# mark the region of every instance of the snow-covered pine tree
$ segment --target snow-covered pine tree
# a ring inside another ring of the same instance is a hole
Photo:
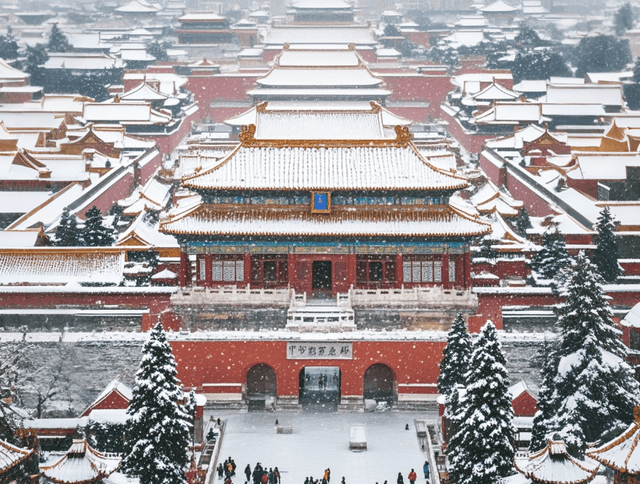
[[[71,46],[67,37],[58,26],[57,24],[53,24],[49,38],[47,46],[47,51],[57,53],[67,52],[71,50]]]
[[[571,270],[563,294],[565,300],[559,311],[557,324],[559,335],[555,357],[557,365],[553,383],[554,389],[548,404],[557,411],[553,421],[546,423],[548,429],[559,431],[564,439],[568,449],[575,456],[581,456],[588,442],[594,442],[620,433],[633,419],[633,408],[640,403],[640,386],[625,358],[628,351],[620,338],[621,332],[614,324],[612,311],[603,288],[604,282],[595,265],[581,252]]]
[[[56,231],[55,245],[60,246],[77,246],[81,245],[80,231],[77,225],[77,220],[75,215],[70,213],[70,209],[64,208],[60,221]]]
[[[83,241],[86,246],[109,246],[114,243],[115,239],[113,228],[109,227],[104,224],[104,218],[100,210],[95,206],[85,213],[85,224],[83,232]]]
[[[471,340],[469,335],[466,330],[465,322],[461,314],[458,314],[453,322],[451,329],[448,334],[447,343],[443,351],[443,356],[439,365],[440,371],[437,381],[438,387],[438,393],[447,397],[451,394],[452,389],[457,385],[466,386],[465,376],[468,366],[471,349]]]
[[[593,261],[606,282],[613,283],[621,276],[623,271],[618,262],[619,255],[616,243],[615,234],[616,229],[615,225],[615,221],[608,207],[606,207],[601,211],[597,220],[596,227],[598,234],[596,240],[596,249],[593,257]]]
[[[530,265],[532,272],[532,278],[537,285],[551,285],[553,281],[570,262],[570,258],[567,252],[565,239],[564,235],[560,233],[556,227],[552,231],[550,228],[544,231],[542,248],[534,254],[531,260]]]
[[[123,463],[124,470],[131,475],[139,475],[140,484],[186,484],[185,472],[188,461],[188,448],[190,441],[191,417],[180,403],[184,402],[185,396],[177,379],[176,364],[162,324],[158,323],[150,333],[149,340],[144,344],[141,363],[136,375],[136,382],[128,409],[127,431]]]
[[[512,444],[514,415],[508,386],[509,382],[505,366],[506,360],[497,336],[497,332],[492,322],[488,321],[483,327],[479,336],[474,344],[467,374],[467,384],[465,397],[461,397],[459,427],[448,444],[448,456],[452,466],[452,482],[459,484],[492,484],[511,473],[515,453]]]
[[[542,379],[537,403],[538,409],[533,420],[532,434],[529,448],[531,452],[536,452],[544,448],[547,444],[548,435],[551,429],[556,427],[553,422],[557,409],[552,406],[552,399],[554,388],[554,380],[558,364],[557,355],[555,349],[555,342],[545,341],[542,351],[543,362],[540,370]]]

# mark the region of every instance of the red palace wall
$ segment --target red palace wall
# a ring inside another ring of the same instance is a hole
[[[474,134],[465,132],[461,125],[460,125],[456,119],[440,109],[440,117],[449,123],[447,127],[448,132],[470,153],[480,153],[486,140],[497,137],[495,135],[481,134]]]
[[[198,119],[203,119],[211,115],[211,110],[210,105],[212,101],[249,101],[252,99],[247,94],[248,91],[255,87],[256,79],[265,75],[266,71],[259,73],[245,73],[224,75],[204,76],[190,76],[185,87],[193,94],[199,106]],[[247,110],[247,108],[234,108],[236,114]],[[216,114],[216,118],[221,117]],[[220,119],[221,121],[228,118]]]
[[[429,105],[418,109],[426,110],[426,116],[413,117],[405,113],[407,108],[388,108],[395,113],[407,117],[412,120],[420,122],[425,122],[428,116],[440,117],[440,104],[445,100],[447,93],[453,89],[449,76],[430,76],[418,74],[407,75],[406,73],[390,74],[381,74],[373,72],[384,80],[386,89],[392,91],[391,95],[388,99],[389,103],[406,101],[415,102],[425,102]]]
[[[512,400],[512,405],[514,410],[515,416],[520,417],[533,417],[538,410],[537,405],[537,401],[529,392],[525,391],[519,395],[519,396]]]
[[[161,154],[165,155],[169,155],[178,145],[191,131],[191,123],[199,119],[199,110],[194,113],[184,118],[177,130],[174,131],[170,134],[165,135],[156,133],[147,135],[140,133],[135,133],[134,136],[145,139],[151,139],[157,143],[157,147]]]
[[[84,220],[85,216],[85,212],[95,206],[105,215],[118,200],[125,198],[131,194],[134,188],[134,181],[133,174],[129,171],[107,190],[104,190],[102,194],[95,199],[89,201],[78,211],[77,215]]]
[[[206,393],[240,393],[240,385],[245,384],[248,370],[256,364],[265,364],[271,367],[277,376],[277,396],[297,396],[299,392],[299,371],[308,366],[338,366],[341,370],[341,396],[362,396],[364,372],[374,364],[381,363],[390,367],[394,374],[400,393],[435,394],[438,368],[445,342],[415,341],[353,341],[353,360],[295,360],[286,358],[287,341],[172,341],[171,345],[178,365],[178,376],[186,387],[202,390],[206,384],[226,384],[207,388]]]
[[[128,405],[128,401],[118,393],[114,391],[112,391],[101,401],[97,405],[89,407],[81,416],[87,416],[92,410],[97,409],[127,409]]]
[[[507,259],[500,259],[494,264],[486,262],[472,264],[471,271],[477,273],[484,271],[488,272],[497,276],[501,279],[505,279],[511,276],[516,276],[525,277],[529,275],[530,271],[526,266],[526,261],[522,259],[511,260]]]

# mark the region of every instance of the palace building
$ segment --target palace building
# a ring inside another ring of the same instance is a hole
[[[469,243],[472,238],[489,232],[489,225],[449,205],[451,193],[467,186],[467,181],[453,170],[441,168],[422,157],[413,143],[407,127],[396,126],[392,138],[384,127],[380,107],[375,104],[369,112],[281,112],[258,109],[256,123],[242,128],[239,146],[225,157],[207,159],[206,153],[200,154],[200,166],[194,173],[183,178],[182,185],[198,195],[184,200],[160,223],[161,231],[177,236],[182,248],[180,286],[250,285],[254,288],[290,288],[302,294],[334,296],[352,288],[373,289],[430,286],[465,289],[470,286]],[[195,271],[190,271],[189,256],[195,256]]]

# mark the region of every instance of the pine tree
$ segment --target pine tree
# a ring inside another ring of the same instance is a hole
[[[47,46],[47,51],[57,53],[67,52],[71,50],[71,46],[67,38],[57,24],[53,24],[49,38]]]
[[[438,388],[438,393],[448,398],[454,388],[458,385],[465,386],[466,382],[464,377],[466,373],[470,355],[471,343],[470,337],[466,330],[465,321],[460,313],[456,317],[448,334],[447,343],[443,351],[443,356],[439,366],[440,372],[437,380]]]
[[[622,269],[618,262],[618,251],[615,236],[615,222],[608,207],[605,207],[600,213],[597,221],[596,228],[598,234],[596,240],[596,249],[594,254],[593,261],[606,282],[613,283],[622,275]]]
[[[543,405],[549,405],[549,413],[555,415],[543,423],[549,431],[557,431],[562,435],[569,451],[575,456],[581,457],[588,442],[595,442],[621,432],[633,419],[633,407],[640,402],[640,385],[634,378],[633,371],[625,360],[627,351],[620,337],[621,331],[614,326],[613,314],[602,286],[604,282],[596,267],[584,254],[580,252],[570,273],[563,295],[565,301],[560,309],[557,323],[559,338],[555,352],[554,375],[549,377],[553,387]]]
[[[186,484],[185,471],[188,461],[188,448],[190,440],[191,418],[181,404],[185,396],[177,379],[176,364],[162,324],[158,323],[150,333],[149,340],[144,344],[141,363],[136,375],[136,383],[127,412],[128,416],[127,425],[128,431],[125,443],[123,467],[128,474],[140,476],[140,484]]]
[[[532,277],[537,285],[550,285],[553,281],[570,262],[570,258],[567,252],[565,238],[556,228],[554,230],[548,229],[543,235],[543,242],[541,250],[535,253],[531,260],[530,265],[532,272]]]
[[[466,395],[462,397],[459,426],[449,443],[448,449],[452,470],[451,480],[457,484],[493,484],[511,473],[515,452],[512,444],[513,430],[513,410],[509,391],[505,357],[498,339],[495,327],[492,322],[487,322],[483,327],[478,338],[474,343],[467,376]]]
[[[76,216],[71,214],[68,208],[64,208],[59,224],[56,230],[56,236],[55,245],[60,246],[81,246],[81,241],[80,232],[78,228]]]
[[[104,218],[100,210],[95,206],[85,213],[85,225],[83,231],[83,239],[86,246],[109,246],[114,243],[115,239],[113,228],[109,227],[104,224]]]
[[[538,397],[538,410],[534,416],[533,423],[531,440],[529,448],[530,452],[536,452],[543,449],[547,444],[548,433],[550,429],[547,427],[556,427],[552,423],[555,416],[556,409],[551,405],[551,401],[554,389],[553,381],[558,364],[554,343],[550,343],[545,340],[545,343],[542,351],[543,361],[541,369],[541,374],[542,380]]]
[[[629,2],[627,2],[617,10],[614,16],[614,26],[616,35],[621,36],[625,33],[625,31],[633,28],[634,18],[633,11]]]
[[[519,235],[526,237],[527,229],[533,228],[532,226],[529,215],[524,207],[522,207],[519,212],[515,219],[515,223],[516,229]]]

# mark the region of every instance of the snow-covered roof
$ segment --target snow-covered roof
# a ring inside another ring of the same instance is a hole
[[[117,246],[131,246],[133,239],[138,244],[143,244],[146,246],[156,248],[179,247],[177,240],[171,235],[160,232],[158,222],[150,223],[145,220],[145,212],[142,212],[124,233],[121,234],[116,243]]]
[[[115,11],[122,13],[155,13],[161,9],[143,0],[132,0],[124,5],[115,9]]]
[[[19,80],[24,80],[29,79],[30,75],[20,70],[15,68],[10,65],[4,60],[0,59],[0,80],[10,80],[14,81]]]
[[[347,206],[333,207],[331,213],[318,217],[310,213],[307,206],[263,206],[249,205],[245,207],[236,206],[230,211],[227,206],[206,205],[202,204],[183,213],[174,213],[167,219],[161,221],[161,230],[168,233],[179,234],[257,236],[346,236],[350,237],[365,236],[424,237],[445,236],[462,237],[489,233],[490,227],[479,219],[475,219],[455,210],[449,206],[413,206],[409,209],[388,208],[384,207],[375,210],[361,209]]]
[[[304,113],[262,112],[257,115],[256,134],[256,139],[339,139],[343,140],[368,139],[380,139],[385,138],[385,134],[380,113],[362,112]]]
[[[496,0],[496,1],[478,8],[477,10],[484,13],[509,13],[518,11],[521,7],[513,6],[509,4],[503,0]]]
[[[0,439],[0,475],[6,472],[13,467],[19,464],[30,456],[33,452],[33,450],[22,449]]]
[[[624,99],[621,86],[617,85],[605,84],[601,85],[595,84],[573,85],[553,84],[548,84],[546,95],[539,99],[541,102],[553,104],[572,104],[576,105],[588,103],[591,104],[599,104],[607,106],[622,106],[624,103]]]
[[[593,180],[627,180],[627,167],[640,167],[640,155],[636,153],[581,153],[576,155],[577,164],[575,168],[567,171],[567,176],[572,179]]]
[[[407,126],[411,124],[410,120],[401,117],[380,106],[376,103],[365,101],[343,101],[339,103],[324,101],[277,101],[272,101],[266,102],[261,105],[264,112],[273,112],[281,114],[285,113],[293,115],[302,114],[311,114],[318,116],[322,113],[342,113],[346,114],[371,113],[374,105],[373,111],[380,110],[381,121],[383,126],[390,128],[397,126]],[[257,126],[258,122],[258,111],[255,106],[246,111],[225,121],[225,124],[233,126],[246,126],[253,124]],[[364,131],[358,139],[368,138]],[[354,131],[359,128],[354,127],[350,129]],[[314,119],[310,117],[309,120]]]
[[[108,457],[96,451],[88,445],[85,439],[80,440],[74,440],[72,446],[62,458],[54,464],[50,466],[43,466],[40,468],[44,476],[56,483],[61,484],[73,484],[90,483],[101,480],[108,476],[120,466],[121,458]]]
[[[191,188],[225,190],[223,189],[254,190],[276,189],[281,190],[337,190],[344,189],[367,190],[456,190],[467,186],[467,181],[462,177],[434,167],[420,155],[413,145],[404,147],[386,146],[366,146],[376,143],[372,141],[361,146],[346,143],[342,146],[318,147],[286,146],[275,149],[269,146],[252,147],[242,145],[222,160],[214,160],[213,164],[201,163],[206,168],[183,180],[183,185]]]
[[[539,123],[545,120],[542,115],[540,104],[520,102],[514,102],[510,103],[504,102],[499,102],[493,107],[475,116],[474,120],[476,124],[506,124],[526,122],[527,123]]]
[[[348,3],[344,0],[298,0],[291,3],[291,8],[298,10],[353,10],[353,5]]]
[[[621,83],[630,80],[633,76],[633,71],[625,71],[621,72],[614,72],[592,73],[585,73],[585,79],[589,82],[597,84],[602,83]]]
[[[377,41],[374,36],[372,29],[366,26],[301,26],[273,25],[268,30],[265,37],[264,45],[282,45],[286,43],[293,44],[336,44],[347,45],[351,43],[358,45],[376,45]]]
[[[543,484],[580,484],[588,481],[593,478],[599,467],[599,465],[590,461],[581,461],[573,458],[567,453],[566,446],[563,441],[555,441],[549,440],[545,448],[538,452],[531,455],[525,465],[524,465],[516,459],[515,464],[516,470],[536,483]]]
[[[177,279],[178,275],[174,272],[168,269],[165,269],[155,274],[150,278],[154,280],[163,279]]]
[[[606,112],[603,104],[595,103],[572,104],[568,103],[560,103],[554,104],[545,102],[541,104],[543,116],[564,116],[585,117],[583,116],[595,117],[604,116]]]
[[[167,95],[159,92],[155,89],[145,82],[130,90],[120,95],[119,96],[121,100],[130,101],[165,101],[168,97]]]
[[[640,433],[640,414],[637,406],[634,410],[635,421],[631,423],[627,430],[619,436],[604,444],[594,449],[587,451],[587,456],[592,458],[613,469],[621,473],[635,475],[640,474]]]
[[[521,93],[539,93],[546,92],[547,80],[523,80],[513,86],[513,91]]]
[[[152,109],[151,104],[147,102],[121,102],[119,103],[86,103],[84,106],[84,111],[82,116],[86,121],[93,122],[109,121],[120,122],[152,124],[162,124],[171,121],[171,115]]]
[[[0,251],[0,284],[66,284],[70,282],[88,283],[117,284],[121,282],[124,262],[124,253],[119,251],[89,250],[76,251],[53,248],[37,248],[30,251],[12,251],[8,249]]]
[[[479,212],[486,213],[498,213],[503,216],[510,217],[516,216],[524,205],[522,201],[516,200],[500,190],[490,181],[489,181],[479,189],[471,198],[472,203],[475,205]]]
[[[4,230],[0,231],[0,248],[35,247],[41,233],[39,229],[29,229],[25,230]]]
[[[355,50],[308,50],[286,49],[275,59],[275,64],[284,67],[355,67],[361,64],[362,60]]]
[[[59,69],[82,70],[106,70],[116,68],[123,68],[124,66],[122,59],[116,58],[106,54],[65,53],[50,53],[48,59],[43,66],[46,69]]]
[[[622,325],[635,328],[640,328],[640,303],[637,303],[621,321]]]
[[[224,22],[228,18],[209,12],[196,12],[192,13],[188,13],[183,15],[178,18],[178,21],[188,21],[219,22]]]
[[[93,409],[87,416],[90,422],[94,422],[104,424],[124,424],[128,421],[127,409]]]
[[[443,38],[444,41],[450,44],[454,48],[462,46],[470,47],[474,47],[483,42],[487,42],[487,40],[484,36],[484,30],[459,30],[461,31],[456,31],[452,34]]]
[[[337,68],[333,69],[329,68],[324,69],[286,68],[274,68],[265,76],[257,80],[257,85],[268,87],[304,87],[308,88],[323,87],[372,87],[381,85],[383,83],[382,79],[375,77],[366,68],[341,69]]]

